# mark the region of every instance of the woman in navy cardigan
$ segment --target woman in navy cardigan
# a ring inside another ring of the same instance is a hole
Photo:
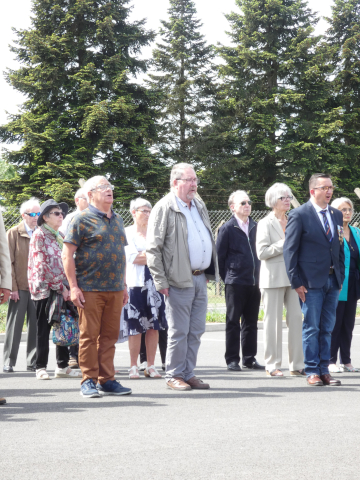
[[[350,199],[343,197],[333,201],[331,206],[340,210],[343,214],[344,247],[345,259],[345,278],[341,292],[340,291],[339,301],[336,313],[336,321],[331,340],[331,355],[329,367],[329,371],[333,373],[348,372],[356,372],[360,371],[351,364],[350,352],[352,337],[355,321],[357,301],[360,297],[360,230],[349,225],[353,215],[353,204]],[[339,367],[336,365],[337,355],[340,349],[340,363]]]

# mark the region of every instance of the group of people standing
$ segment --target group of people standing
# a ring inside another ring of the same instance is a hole
[[[350,199],[342,197],[330,203],[334,189],[330,176],[326,174],[314,174],[309,181],[310,200],[305,204],[289,212],[292,193],[288,185],[276,183],[266,191],[265,202],[272,211],[256,224],[251,217],[251,201],[245,191],[234,192],[229,199],[229,205],[234,217],[219,229],[217,243],[219,271],[224,282],[227,311],[226,318],[226,350],[225,357],[228,370],[241,371],[239,354],[240,338],[243,356],[242,367],[264,370],[269,377],[283,377],[282,365],[282,330],[283,310],[285,306],[288,331],[288,347],[290,376],[304,376],[310,386],[341,385],[340,380],[333,378],[330,373],[351,372],[359,371],[352,365],[350,354],[352,336],[355,320],[357,301],[360,297],[359,286],[360,252],[360,230],[349,225],[353,214],[353,205]],[[264,336],[265,366],[260,365],[255,358],[257,346],[257,323],[261,297],[264,309]],[[336,366],[338,351],[340,355],[340,365]]]
[[[130,354],[129,379],[139,379],[141,369],[148,378],[162,378],[155,365],[156,348],[159,341],[166,385],[173,390],[208,389],[210,385],[194,375],[197,356],[205,326],[207,306],[207,281],[217,277],[218,270],[225,284],[226,314],[226,363],[229,370],[240,371],[240,342],[243,368],[265,370],[268,377],[281,377],[283,305],[286,309],[286,321],[289,331],[289,354],[290,376],[306,377],[309,385],[341,385],[329,372],[356,371],[351,363],[350,350],[359,290],[360,230],[349,226],[354,207],[348,198],[337,199],[329,206],[334,188],[329,174],[314,174],[309,181],[310,201],[288,214],[292,195],[288,185],[276,183],[266,192],[265,201],[271,212],[257,224],[251,217],[251,200],[245,191],[235,191],[228,200],[233,217],[219,229],[215,245],[206,206],[197,195],[198,178],[191,164],[181,163],[172,168],[170,180],[171,191],[153,207],[148,201],[140,198],[132,201],[129,207],[135,224],[125,229],[121,217],[113,211],[113,187],[104,176],[90,178],[75,195],[77,211],[67,216],[68,204],[49,199],[41,205],[35,198],[21,205],[22,222],[8,231],[8,248],[2,237],[0,247],[1,304],[10,297],[4,348],[4,372],[11,373],[16,362],[25,312],[28,325],[27,350],[27,370],[35,372],[38,380],[48,380],[49,333],[52,325],[59,320],[59,311],[70,303],[78,308],[80,339],[78,348],[56,347],[56,377],[81,379],[80,394],[87,398],[128,394],[132,391],[115,380],[114,356],[116,343],[128,338]],[[257,361],[257,324],[261,297],[264,307],[265,367]],[[147,358],[142,369],[137,366],[140,349]],[[0,238],[6,234],[1,218]],[[335,364],[340,349],[340,365]]]

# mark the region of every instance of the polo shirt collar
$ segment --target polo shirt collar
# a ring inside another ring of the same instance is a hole
[[[105,217],[107,217],[107,214],[101,211],[92,205],[90,204],[88,207],[91,212],[97,215],[102,218]],[[110,218],[113,218],[115,215],[115,213],[111,207],[111,210],[112,214]]]

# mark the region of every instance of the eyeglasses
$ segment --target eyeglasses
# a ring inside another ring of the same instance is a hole
[[[289,201],[293,200],[293,196],[283,196],[278,198],[282,201],[287,200],[291,200]]]
[[[144,214],[149,215],[150,215],[151,211],[151,210],[138,209],[136,210]]]
[[[250,207],[252,205],[252,201],[248,200],[249,201],[242,201],[241,200],[240,205],[245,206],[247,203]]]
[[[316,189],[318,189],[324,192],[333,192],[336,188],[336,186],[322,186],[320,187],[313,187],[314,191]]]
[[[93,191],[97,189],[101,191],[105,191],[105,190],[109,189],[113,191],[115,187],[113,186],[115,185],[107,184],[102,184],[98,185],[90,191]]]
[[[54,214],[56,216],[60,216],[61,214],[64,218],[65,215],[64,212],[55,211],[53,212],[49,212],[49,214]]]
[[[347,213],[352,213],[353,211],[353,209],[351,208],[344,208],[340,210],[341,212],[345,213],[349,212]]]
[[[29,213],[25,212],[25,214],[31,217],[40,216],[40,212],[34,213],[33,212]]]
[[[181,180],[187,183],[196,183],[198,186],[200,183],[200,179],[196,177],[197,178],[185,178],[187,179],[182,178],[178,178],[177,180]]]

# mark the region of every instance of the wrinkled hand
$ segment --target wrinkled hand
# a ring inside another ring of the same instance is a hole
[[[126,286],[123,292],[123,305],[124,307],[127,303],[129,298],[128,292]]]
[[[85,299],[83,293],[79,287],[73,287],[71,288],[70,297],[71,301],[73,302],[76,307],[80,308],[84,308]]]
[[[168,297],[169,295],[169,288],[167,288],[159,290],[159,294],[160,293]]]
[[[8,301],[9,297],[10,297],[11,291],[9,289],[1,288],[0,289],[0,305]]]
[[[295,289],[299,296],[299,297],[304,304],[305,301],[305,293],[307,293],[307,291],[305,287],[304,286],[300,286],[302,287],[299,287]]]
[[[15,303],[20,300],[18,291],[12,291],[10,295],[10,299],[14,301]]]

